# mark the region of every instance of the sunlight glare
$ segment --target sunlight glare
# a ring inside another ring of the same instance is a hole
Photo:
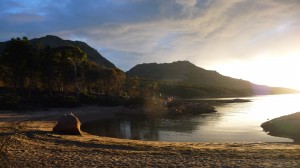
[[[242,61],[234,61],[226,63],[222,65],[217,65],[215,68],[224,75],[242,79],[250,81],[256,84],[260,84],[265,85],[276,87],[284,87],[296,89],[300,90],[300,79],[298,76],[300,73],[300,65],[299,67],[300,59],[299,54],[292,54],[282,57],[272,57],[267,55],[259,56],[254,59],[247,61],[248,62]]]

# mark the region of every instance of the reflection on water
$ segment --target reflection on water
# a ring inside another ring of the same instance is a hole
[[[155,127],[155,120],[148,120],[140,118],[111,118],[113,119],[99,120],[90,122],[83,125],[82,126],[82,130],[86,131],[92,134],[111,137],[140,140],[159,140],[159,135],[157,130]]]
[[[292,95],[279,95],[265,96],[249,97],[253,102],[241,103],[231,103],[216,107],[217,113],[198,115],[194,115],[166,118],[150,119],[139,117],[117,117],[109,119],[95,121],[83,124],[82,129],[87,132],[97,135],[120,138],[161,141],[201,142],[292,142],[292,140],[286,138],[272,137],[263,132],[260,126],[261,123],[273,118],[300,111],[300,95],[296,94]]]

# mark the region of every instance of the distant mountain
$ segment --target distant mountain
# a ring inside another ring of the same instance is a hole
[[[291,89],[281,88],[272,88],[267,86],[254,84],[248,81],[237,79],[222,75],[215,71],[208,70],[198,67],[191,63],[187,61],[176,61],[178,62],[158,64],[156,63],[141,64],[137,65],[125,73],[129,76],[135,76],[148,79],[163,81],[167,82],[168,81],[173,83],[182,84],[189,87],[185,87],[183,92],[195,92],[190,94],[197,95],[196,91],[197,92],[205,94],[207,96],[220,96],[221,93],[225,96],[230,95],[238,95],[243,96],[257,94],[265,94],[290,93],[295,91]],[[176,90],[184,88],[182,86],[175,88],[172,92]],[[170,90],[168,87],[166,89]]]
[[[93,48],[91,47],[87,44],[83,42],[79,41],[64,40],[56,36],[50,35],[48,35],[44,37],[31,39],[30,42],[31,43],[34,45],[38,45],[49,46],[53,48],[57,47],[66,46],[76,46],[78,47],[87,54],[89,60],[92,61],[93,61],[108,68],[115,68],[115,65],[109,61],[105,58]],[[0,45],[0,53],[2,53],[3,52],[5,48],[6,42],[1,42]]]
[[[178,62],[158,64],[157,63],[141,64],[137,65],[125,73],[128,74],[126,75],[157,80],[172,81],[180,83],[185,83],[202,85],[211,86],[223,87],[232,88],[249,88],[252,84],[248,81],[233,78],[222,75],[215,71],[206,70],[202,68],[196,66],[188,61],[176,61]]]

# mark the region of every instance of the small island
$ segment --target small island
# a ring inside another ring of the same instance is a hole
[[[224,103],[239,103],[250,102],[252,101],[248,99],[244,99],[236,98],[237,99],[223,100],[217,100],[217,102]]]

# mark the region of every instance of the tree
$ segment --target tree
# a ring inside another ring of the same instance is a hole
[[[23,39],[18,38],[14,39],[14,38],[10,40],[7,44],[7,46],[5,49],[4,54],[1,58],[2,66],[4,66],[6,71],[6,78],[15,90],[19,90],[23,92],[25,87],[25,80],[30,70],[30,59],[32,56],[31,48],[28,39],[25,37],[21,38]]]
[[[120,70],[116,68],[112,69],[109,69],[108,72],[109,75],[105,82],[106,82],[107,90],[110,95],[119,96],[121,96],[123,93],[123,85],[125,81],[126,77],[123,71]]]
[[[82,63],[87,61],[87,57],[85,53],[78,47],[70,46],[63,46],[65,47],[60,47],[54,48],[54,60],[56,68],[57,83],[58,83],[60,90],[67,93],[69,89],[70,86],[73,85],[73,90],[79,89],[78,88],[76,80],[77,81],[83,80],[83,78]],[[70,74],[74,74],[75,75],[70,75]]]
[[[48,46],[42,50],[40,54],[40,75],[41,73],[40,79],[42,83],[43,89],[47,90],[50,96],[52,96],[55,87],[56,75],[56,71],[57,65],[55,59],[54,50],[49,46]]]
[[[103,83],[103,79],[101,75],[102,71],[103,68],[96,63],[91,61],[92,62],[88,62],[83,65],[85,71],[84,74],[84,78],[85,84],[84,82],[85,89],[86,91],[91,92],[100,92],[103,88],[102,89]]]
[[[128,94],[132,97],[138,97],[142,94],[140,94],[141,89],[140,91],[139,86],[140,79],[137,78],[139,77],[134,76],[136,77],[127,77],[125,82],[125,86],[124,86],[127,93]]]

